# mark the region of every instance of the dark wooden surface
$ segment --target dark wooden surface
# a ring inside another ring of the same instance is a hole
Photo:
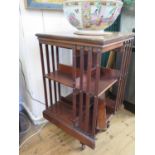
[[[88,88],[87,87],[89,86],[89,91],[91,94],[95,94],[95,90],[96,82],[97,81],[99,82],[99,86],[97,94],[98,96],[102,94],[111,87],[111,86],[117,82],[119,75],[119,71],[114,69],[102,68],[100,70],[101,74],[99,79],[97,80],[96,79],[94,75],[90,76],[88,76],[86,72],[82,74],[83,79],[82,84],[83,82],[83,90],[84,92],[88,92]],[[74,82],[71,74],[73,70],[73,68],[68,66],[62,65],[60,65],[60,70],[53,72],[50,73],[45,75],[46,78],[53,80],[57,82],[59,82],[69,87],[70,87],[74,88]],[[80,90],[81,90],[80,86],[81,78],[79,77],[77,77],[75,83],[75,88],[79,89]],[[76,70],[77,75],[79,75],[79,70]],[[89,82],[89,79],[91,77],[91,82]],[[91,73],[92,72],[88,73],[91,74]],[[89,83],[88,85],[88,81]]]
[[[66,33],[44,34],[36,34],[39,40],[42,69],[44,88],[44,92],[45,98],[46,108],[43,114],[45,118],[76,138],[81,142],[82,146],[85,144],[94,149],[95,147],[95,136],[98,131],[106,130],[109,126],[110,121],[110,117],[121,105],[123,101],[124,97],[124,93],[126,81],[126,77],[128,73],[128,67],[130,62],[131,52],[131,48],[133,43],[134,33],[108,33],[103,36],[88,36],[76,35],[71,32]],[[122,60],[120,69],[108,68],[101,68],[101,54],[107,50],[112,50],[112,48],[114,52],[120,52],[122,55]],[[67,66],[59,63],[59,48],[61,47],[68,48],[72,50],[73,66]],[[117,96],[115,101],[106,96],[106,92],[115,84],[117,84]],[[73,88],[73,92],[68,96],[61,97],[61,88],[60,84]],[[53,83],[53,89],[51,88]],[[52,98],[54,95],[54,99]]]
[[[92,36],[78,35],[74,34],[74,32],[70,31],[72,32],[57,32],[50,34],[51,33],[37,34],[36,35],[38,38],[39,36],[40,42],[49,41],[51,40],[55,42],[59,42],[59,41],[65,44],[65,43],[67,44],[76,45],[74,44],[81,45],[88,45],[99,46],[103,46],[107,44],[122,42],[124,42],[124,40],[128,40],[134,37],[134,33],[129,33],[111,32],[105,32],[107,33],[103,36]]]
[[[87,145],[92,148],[95,148],[95,142],[94,138],[89,136],[89,135],[84,133],[84,132],[79,130],[79,129],[74,127],[72,122],[72,118],[71,107],[63,105],[66,103],[60,102],[58,103],[48,108],[48,109],[43,112],[43,116],[48,120],[64,130],[64,131],[73,136],[79,140],[83,143]]]

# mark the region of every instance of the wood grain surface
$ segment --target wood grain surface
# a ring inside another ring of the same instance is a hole
[[[42,129],[40,133],[31,138],[30,140],[26,142],[20,150],[20,155],[104,155],[134,155],[135,139],[135,119],[134,114],[131,113],[121,108],[111,120],[111,125],[109,129],[107,131],[103,132],[97,134],[96,139],[96,146],[95,150],[90,149],[92,148],[86,147],[82,152],[80,149],[81,145],[80,145],[79,141],[67,134],[65,132],[58,128],[54,125],[50,123],[49,123]],[[29,133],[26,134],[29,136]]]

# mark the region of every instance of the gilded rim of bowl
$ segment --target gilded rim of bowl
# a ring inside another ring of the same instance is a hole
[[[119,0],[115,1],[117,0],[71,0],[69,1],[64,1],[64,3],[66,6],[73,5],[78,5],[83,2],[90,2],[90,5],[94,5],[94,3],[98,2],[103,5],[107,5],[108,3],[108,6],[110,2],[110,5],[116,6],[114,5],[118,4],[122,5],[123,3],[123,2]]]

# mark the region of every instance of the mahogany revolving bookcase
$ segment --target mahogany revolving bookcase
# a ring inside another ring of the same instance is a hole
[[[82,148],[86,145],[94,149],[95,147],[95,136],[99,131],[106,130],[109,125],[110,120],[110,116],[115,113],[122,103],[124,98],[125,86],[132,49],[133,39],[134,41],[134,33],[120,33],[116,32],[112,33],[108,33],[103,36],[90,36],[76,35],[71,32],[63,33],[59,33],[47,34],[36,34],[39,41],[41,62],[43,79],[45,100],[45,109],[43,113],[44,118],[48,120],[52,123],[80,141]],[[119,69],[113,68],[107,68],[101,67],[101,57],[102,53],[112,50],[120,54],[121,58],[121,64]],[[72,55],[72,64],[71,66],[60,63],[60,48],[66,48]],[[117,94],[115,100],[108,97],[106,93],[114,84],[117,85]],[[63,85],[72,88],[72,93],[66,96],[62,96],[62,91],[61,86]]]

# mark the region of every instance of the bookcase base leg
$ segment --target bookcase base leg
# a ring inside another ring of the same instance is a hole
[[[110,126],[110,121],[108,121],[107,124],[107,128],[111,127]]]

